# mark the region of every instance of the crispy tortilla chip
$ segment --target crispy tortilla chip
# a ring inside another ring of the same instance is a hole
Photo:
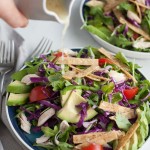
[[[136,117],[136,116],[135,112],[131,111],[129,112],[125,112],[120,114],[122,115],[128,119],[132,119]],[[110,120],[115,120],[115,116],[112,116],[108,118],[112,119]]]
[[[74,141],[73,139],[74,144],[76,141],[76,145],[79,141],[81,144],[80,140],[82,140],[82,144],[77,145],[76,148],[78,149],[88,145],[91,143],[94,143],[102,145],[107,144],[107,143],[112,141],[118,139],[124,135],[124,133],[120,131],[111,131],[107,132],[103,132],[101,136],[99,132],[93,134],[92,136],[92,134],[88,135],[88,133],[86,138],[86,134],[80,135],[74,135],[73,137]]]
[[[142,15],[140,7],[137,3],[136,5],[138,14],[140,19],[142,19]]]
[[[116,6],[125,1],[127,0],[107,0],[107,2],[105,6],[104,7],[104,11],[106,12],[110,11],[116,7]]]
[[[128,73],[129,69],[127,66],[120,62],[112,55],[103,48],[100,48],[99,51],[101,53],[107,57],[112,60],[113,63],[119,67],[122,71],[123,72],[127,75],[127,77],[131,79],[135,82],[137,82],[135,78],[136,77],[133,77],[129,72]]]
[[[63,78],[67,79],[65,80],[70,80],[74,77],[76,76],[76,72],[74,71],[70,71],[66,72],[64,75],[63,73]]]
[[[93,59],[85,58],[81,58],[67,57],[63,58],[65,59],[60,58],[58,59],[57,64],[66,64],[70,65],[68,64],[72,65],[70,64],[75,65],[82,65],[85,66],[83,65],[88,66],[95,66],[93,65],[98,66],[99,64],[98,59]]]
[[[139,1],[129,0],[131,2],[135,4],[140,6],[141,7],[148,9],[150,9],[150,7],[138,2]]]
[[[127,133],[126,132],[125,136],[122,137],[119,141],[116,149],[114,150],[121,150],[126,144],[130,139],[134,133],[135,133],[139,126],[139,123],[136,121],[129,129]]]
[[[83,77],[84,77],[88,75],[94,71],[98,70],[100,67],[98,66],[90,66],[90,67],[86,69],[81,72],[80,72],[75,76],[80,78]]]
[[[118,20],[121,24],[126,24],[130,29],[143,36],[145,39],[150,40],[150,36],[143,30],[133,25],[129,22],[125,20],[125,19],[121,13],[118,9],[114,9],[113,11]]]
[[[116,113],[128,113],[135,116],[135,112],[134,109],[132,109],[118,105],[119,104],[113,104],[108,102],[102,101],[101,102],[99,106],[99,108],[105,111],[108,111]]]
[[[110,79],[103,77],[98,76],[93,74],[90,74],[86,76],[87,78],[97,81],[106,80],[104,81],[109,81]],[[69,65],[69,67],[77,71],[78,72],[82,72],[83,70],[75,67],[71,65]]]

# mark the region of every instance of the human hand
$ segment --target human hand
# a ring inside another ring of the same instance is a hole
[[[11,26],[15,28],[20,27],[25,27],[28,23],[28,19],[19,11],[15,5],[14,0],[0,0],[0,18],[1,18],[5,21]]]

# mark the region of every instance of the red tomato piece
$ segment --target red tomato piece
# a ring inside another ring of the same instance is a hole
[[[64,55],[65,58],[66,56],[66,54],[61,52],[57,52],[57,53],[52,54],[57,57],[60,57]]]
[[[30,96],[29,95],[30,102],[33,102],[46,99],[50,96],[52,92],[51,89],[47,88],[43,86],[38,86],[34,87],[31,91]]]
[[[52,62],[55,62],[58,58],[63,56],[66,57],[67,55],[66,54],[61,52],[58,52],[53,54],[55,57]]]
[[[130,100],[134,98],[137,93],[138,93],[139,89],[138,87],[135,87],[131,89],[125,89],[123,92],[125,96],[127,99],[128,100]]]
[[[139,34],[135,33],[133,35],[133,39],[136,40],[139,36]]]
[[[102,66],[106,64],[113,64],[113,63],[110,59],[106,58],[100,58],[99,61],[99,65]]]
[[[87,146],[82,148],[82,150],[103,150],[103,149],[102,145],[100,145],[92,143],[93,144],[91,144]]]

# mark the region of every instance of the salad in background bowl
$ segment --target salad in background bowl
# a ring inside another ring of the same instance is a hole
[[[14,133],[27,148],[36,150],[40,149],[53,150],[69,150],[76,149],[85,150],[89,149],[110,150],[125,150],[123,149],[134,150],[141,148],[149,136],[150,112],[149,104],[150,96],[150,82],[144,78],[142,74],[136,70],[140,67],[138,65],[128,61],[122,53],[118,53],[113,56],[103,48],[86,47],[81,49],[65,49],[45,55],[41,55],[40,58],[36,58],[31,62],[26,62],[25,67],[12,75],[13,81],[7,86],[7,104],[6,108],[7,112],[7,117]]]
[[[150,58],[150,7],[149,3],[150,4],[148,0],[117,0],[119,1],[111,0],[106,1],[98,0],[83,0],[81,4],[80,10],[80,14],[83,24],[83,28],[89,32],[98,43],[107,49],[116,53],[120,51],[124,53],[127,57],[138,58]]]

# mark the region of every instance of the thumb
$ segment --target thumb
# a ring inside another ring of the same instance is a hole
[[[1,18],[5,21],[11,26],[15,28],[20,27],[25,27],[28,23],[28,19],[19,11],[15,5],[14,1],[12,0],[0,0],[0,18]]]

